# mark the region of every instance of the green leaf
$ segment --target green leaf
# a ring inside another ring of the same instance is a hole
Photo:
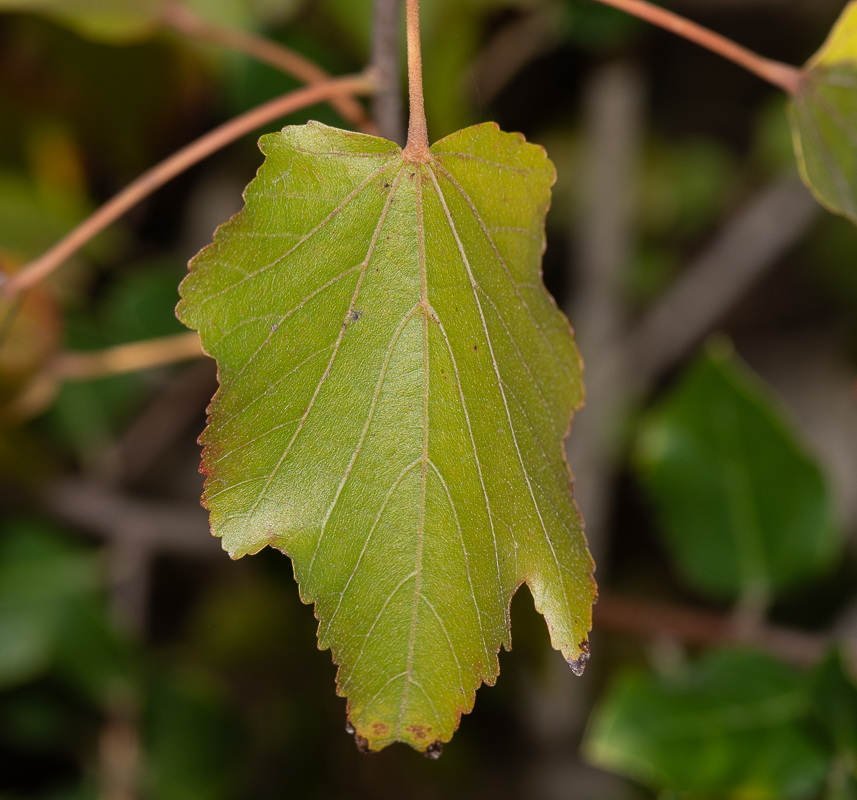
[[[802,177],[817,199],[830,210],[857,222],[857,1],[853,0],[846,7],[822,49],[807,63],[801,88],[793,97],[789,109],[795,150]]]
[[[165,0],[0,0],[0,12],[27,12],[43,14],[76,30],[80,33],[94,39],[119,42],[132,41],[149,35],[159,26],[158,16]]]
[[[746,652],[713,653],[677,675],[657,677],[631,673],[620,680],[593,715],[584,745],[584,753],[591,764],[629,776],[657,790],[670,789],[700,798],[774,800],[814,797],[824,780],[831,756],[813,740],[805,721],[810,707],[809,689],[806,679],[793,669],[767,656]]]
[[[857,688],[846,672],[846,665],[840,653],[834,652],[817,668],[814,678],[814,699],[819,718],[830,737],[837,751],[850,756],[852,761],[852,768],[857,766]]]
[[[51,531],[30,523],[19,522],[5,526],[0,536],[0,642],[0,687],[15,685],[37,677],[49,668],[55,655],[57,640],[68,617],[68,610],[82,598],[92,594],[98,583],[96,564],[91,556],[64,542]]]
[[[160,15],[168,0],[0,0],[0,12],[28,12],[44,15],[88,38],[115,44],[131,43],[149,37],[161,27]],[[282,24],[297,11],[297,0],[187,0],[186,4],[192,11],[210,22],[231,27],[254,28],[266,23]]]
[[[487,124],[465,129],[433,145],[430,164],[409,164],[392,142],[310,123],[261,138],[267,160],[246,193],[246,209],[218,231],[213,244],[196,257],[181,288],[180,318],[200,333],[205,350],[218,361],[221,386],[212,404],[203,460],[212,528],[234,558],[272,546],[291,556],[303,599],[316,604],[320,646],[331,647],[355,732],[371,750],[402,740],[421,750],[449,740],[481,681],[495,682],[500,644],[510,645],[508,607],[516,587],[526,581],[548,622],[553,644],[578,672],[586,661],[594,580],[561,449],[573,409],[581,403],[580,361],[567,322],[540,283],[543,226],[555,170],[542,149]]]
[[[638,442],[637,460],[645,485],[659,510],[665,539],[684,577],[695,587],[718,598],[730,598],[749,591],[764,594],[793,585],[828,566],[840,543],[840,531],[834,520],[831,496],[821,471],[796,439],[793,430],[763,386],[732,354],[730,347],[712,345],[645,425]]]

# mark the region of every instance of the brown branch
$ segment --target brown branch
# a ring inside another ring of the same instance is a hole
[[[402,0],[374,0],[372,51],[371,64],[375,72],[378,85],[378,89],[373,98],[373,114],[380,131],[380,135],[389,140],[404,144],[403,112],[399,70],[400,61],[399,46],[399,32],[401,17]]]
[[[58,378],[68,380],[84,380],[137,371],[202,357],[204,356],[197,332],[190,332],[172,336],[117,346],[93,352],[68,352],[58,355],[52,364],[51,371]]]
[[[113,463],[123,485],[132,485],[149,473],[160,461],[175,443],[197,420],[211,400],[218,386],[216,366],[212,359],[204,359],[177,374],[127,428],[113,447],[109,463]]]
[[[739,627],[733,617],[712,612],[612,595],[601,595],[594,609],[594,625],[609,629],[616,632],[639,636],[668,638],[690,646],[750,645],[764,650],[785,660],[801,665],[809,666],[821,660],[832,642],[831,636],[807,633],[775,625],[763,625],[749,633]]]
[[[798,178],[787,177],[774,182],[743,208],[724,228],[709,246],[682,274],[621,344],[625,354],[616,359],[616,368],[624,371],[632,389],[641,393],[665,370],[670,368],[704,337],[750,288],[796,244],[821,214],[822,210]]]
[[[409,92],[410,102],[410,117],[407,144],[402,155],[406,161],[417,163],[427,163],[431,159],[424,102],[420,34],[420,9],[419,0],[407,0],[406,5]]]
[[[765,58],[708,29],[671,12],[643,0],[596,0],[604,4],[618,9],[672,32],[709,50],[743,67],[761,78],[793,95],[800,90],[804,74],[802,70],[786,64]]]
[[[44,254],[26,265],[8,279],[3,291],[4,296],[8,299],[40,282],[101,232],[153,192],[192,166],[236,140],[260,127],[300,109],[337,96],[351,94],[371,94],[375,88],[369,77],[362,75],[352,75],[332,79],[326,82],[296,90],[257,107],[215,129],[179,151],[141,176],[100,208]]]
[[[302,55],[278,43],[241,31],[217,25],[202,19],[180,2],[168,2],[161,13],[163,22],[180,33],[198,40],[227,47],[271,66],[309,85],[322,83],[330,79],[330,75],[321,67]],[[377,128],[368,117],[363,107],[353,98],[346,96],[335,96],[330,99],[330,103],[344,119],[352,123],[363,132],[377,134]]]

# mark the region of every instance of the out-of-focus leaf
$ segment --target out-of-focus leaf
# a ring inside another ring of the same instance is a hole
[[[100,569],[94,554],[71,544],[54,532],[34,524],[19,522],[0,532],[0,688],[36,678],[50,669],[62,677],[96,705],[106,705],[116,690],[128,690],[133,672],[133,656],[126,643],[119,638],[109,622],[99,592],[101,581]]]
[[[55,654],[57,641],[69,607],[81,598],[92,594],[98,585],[98,573],[92,556],[71,546],[49,531],[29,523],[17,523],[4,529],[0,537],[0,686],[13,685],[36,677],[49,667]]]
[[[852,769],[857,768],[857,688],[846,672],[846,666],[839,652],[833,652],[816,670],[813,687],[813,697],[818,717],[829,735],[837,751],[850,757],[852,764]]]
[[[591,764],[632,777],[656,790],[673,790],[695,798],[716,798],[720,800],[795,800],[815,797],[827,774],[832,756],[814,740],[806,720],[810,709],[810,693],[807,679],[787,665],[763,655],[746,652],[723,652],[710,655],[676,675],[657,677],[634,673],[621,678],[593,714],[583,750]]]
[[[185,4],[199,16],[211,22],[226,26],[250,29],[257,29],[269,25],[281,25],[288,21],[299,9],[304,0],[185,0]]]
[[[72,27],[87,36],[101,40],[122,42],[136,40],[149,34],[158,26],[158,15],[165,0],[0,0],[0,11],[32,12],[49,16]]]
[[[168,0],[0,0],[0,12],[29,12],[46,16],[73,29],[85,37],[110,43],[122,44],[138,41],[151,35],[160,28],[160,13]],[[296,11],[300,0],[187,0],[188,7],[207,20],[221,25],[244,28],[257,28],[265,24],[282,24]]]
[[[57,197],[56,193],[48,195],[34,182],[26,176],[10,172],[0,172],[0,256],[6,254],[7,259],[25,260],[37,256],[65,234],[85,216],[87,207],[68,198]]]
[[[802,177],[817,199],[831,211],[844,215],[857,223],[857,1],[852,0],[846,7],[820,51],[808,62],[800,91],[793,97],[790,106],[794,145]]]
[[[585,661],[594,581],[561,447],[572,411],[581,402],[580,362],[568,325],[543,288],[539,272],[553,169],[543,150],[489,124],[463,130],[433,145],[429,164],[406,163],[396,144],[311,123],[262,138],[267,160],[246,193],[247,205],[194,261],[181,289],[180,318],[200,332],[205,349],[218,360],[221,387],[212,404],[203,465],[212,529],[234,557],[274,546],[292,557],[304,600],[316,602],[320,645],[332,648],[356,732],[375,750],[399,739],[421,750],[451,738],[460,714],[471,709],[479,682],[496,680],[498,647],[509,642],[508,605],[516,588],[526,580],[550,626],[553,644],[578,671]]]
[[[637,458],[645,484],[658,508],[666,541],[684,577],[695,587],[724,599],[747,591],[765,594],[794,584],[824,569],[838,549],[841,534],[834,520],[831,496],[822,473],[797,440],[793,430],[762,385],[722,342],[712,345],[645,425],[638,443]]]
[[[147,755],[147,796],[157,800],[229,800],[236,796],[236,766],[240,761],[240,728],[230,711],[220,690],[204,675],[161,676],[150,688],[144,729]]]
[[[106,607],[101,597],[91,595],[76,600],[68,608],[56,637],[54,667],[57,673],[80,694],[97,707],[105,708],[115,701],[118,694],[125,695],[133,694],[138,680],[136,654],[128,641],[118,634],[106,612]]]
[[[185,265],[173,260],[152,261],[139,264],[118,279],[105,298],[98,311],[98,329],[103,337],[105,346],[176,334],[185,330],[174,314],[179,282],[186,272]]]
[[[186,270],[180,265],[168,260],[161,262],[146,262],[138,265],[127,274],[120,276],[94,311],[89,309],[67,315],[66,348],[84,351],[173,334],[183,330],[174,313],[178,282]],[[47,419],[62,443],[73,448],[84,461],[107,446],[130,415],[147,398],[145,376],[140,374],[129,374],[84,381],[67,382],[62,385]]]
[[[643,232],[651,236],[677,238],[697,235],[716,220],[732,195],[736,184],[737,170],[733,159],[725,148],[712,140],[701,139],[679,142],[654,141],[646,150],[639,182],[637,205]]]
[[[566,36],[577,45],[588,50],[601,50],[620,47],[626,43],[646,27],[636,18],[619,10],[584,0],[564,0]]]

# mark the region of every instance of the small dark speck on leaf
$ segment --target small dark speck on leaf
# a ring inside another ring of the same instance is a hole
[[[384,186],[384,188],[389,188],[390,186],[390,184],[389,183],[385,183]]]
[[[349,719],[348,721],[347,719],[345,727],[346,732],[350,735],[354,735],[357,731]]]
[[[579,677],[583,675],[586,664],[590,657],[590,650],[588,642],[586,640],[580,644],[581,653],[577,660],[569,659],[568,662],[569,666],[574,674]]]
[[[475,344],[473,348],[475,352],[476,351],[478,350],[478,345]]]
[[[271,326],[271,330],[272,332],[276,332],[278,330],[279,326],[279,324],[275,324]]]
[[[363,316],[363,312],[359,310],[355,309],[351,313],[350,317],[352,321],[356,322]]]
[[[443,747],[443,743],[438,740],[427,747],[424,753],[425,757],[434,760],[439,759],[442,753]]]

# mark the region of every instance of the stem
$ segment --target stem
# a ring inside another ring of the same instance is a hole
[[[180,2],[168,2],[162,12],[162,21],[176,31],[194,39],[223,46],[242,53],[294,77],[306,84],[315,85],[329,80],[330,76],[323,68],[296,52],[278,43],[237,30],[213,24],[199,17]],[[344,96],[331,98],[331,104],[343,118],[365,132],[375,134],[377,130],[360,104],[351,97]]]
[[[603,593],[593,610],[595,626],[630,635],[667,638],[689,646],[752,645],[796,664],[811,665],[821,660],[833,642],[829,635],[810,633],[772,625],[763,625],[750,634],[736,627],[731,617],[709,611]]]
[[[85,380],[132,372],[180,362],[205,356],[198,335],[195,331],[176,335],[111,347],[103,350],[90,352],[68,352],[60,354],[52,365],[52,373],[63,380]]]
[[[676,34],[705,48],[745,68],[761,78],[793,95],[800,91],[804,74],[801,69],[776,61],[767,59],[710,30],[673,13],[643,0],[596,0],[606,5],[616,8]]]
[[[366,76],[352,75],[337,78],[291,92],[257,107],[215,129],[187,146],[145,173],[101,207],[44,254],[26,265],[8,279],[2,294],[8,299],[40,282],[91,240],[133,207],[169,181],[192,166],[231,143],[262,126],[300,109],[334,97],[349,94],[370,94],[375,90],[372,82]]]
[[[407,0],[406,6],[409,93],[410,99],[410,118],[407,144],[402,155],[405,162],[426,163],[431,160],[424,103],[420,35],[419,0]]]
[[[380,135],[389,140],[402,144],[404,140],[403,118],[399,74],[399,27],[401,16],[402,0],[374,0],[372,54],[371,63],[377,75],[378,89],[373,98],[373,114],[380,131]]]

